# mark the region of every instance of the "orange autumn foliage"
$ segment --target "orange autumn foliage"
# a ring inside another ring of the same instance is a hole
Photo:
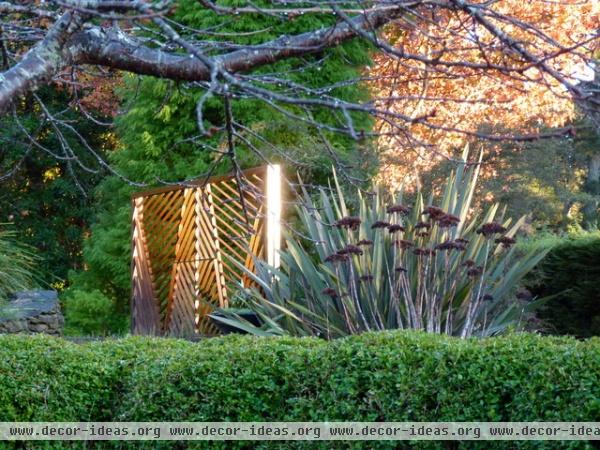
[[[462,12],[446,11],[442,14],[423,9],[419,16],[408,18],[386,29],[386,37],[397,50],[438,61],[442,64],[426,63],[410,57],[394,57],[377,53],[371,73],[373,92],[381,108],[413,118],[415,122],[401,128],[384,119],[377,122],[382,164],[380,178],[392,186],[418,179],[420,174],[444,158],[451,158],[484,127],[488,130],[509,130],[513,133],[536,133],[542,128],[561,127],[574,118],[576,111],[575,105],[560,81],[539,70],[536,66],[526,62],[516,50],[511,50],[487,29]],[[485,19],[520,43],[527,51],[572,82],[574,74],[588,67],[588,59],[598,46],[598,40],[591,38],[600,26],[600,3],[596,0],[564,0],[560,1],[524,0],[501,0],[488,6],[496,15],[486,14]],[[573,45],[585,41],[585,45]]]

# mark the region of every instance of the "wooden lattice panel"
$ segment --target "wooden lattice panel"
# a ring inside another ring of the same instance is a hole
[[[217,330],[207,316],[216,307],[226,307],[233,291],[242,286],[247,287],[251,281],[235,263],[253,271],[256,256],[267,260],[277,266],[280,235],[279,226],[281,181],[279,166],[267,166],[245,171],[242,176],[214,177],[204,182],[183,187],[158,189],[137,194],[133,198],[132,279],[132,330],[134,334],[173,335],[177,336],[210,335],[216,334]]]

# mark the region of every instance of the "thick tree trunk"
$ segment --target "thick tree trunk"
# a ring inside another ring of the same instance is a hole
[[[595,194],[600,194],[600,151],[590,156],[588,163],[587,183],[591,190]]]
[[[583,209],[584,223],[595,229],[600,223],[598,212],[600,193],[600,152],[592,154],[588,161],[588,170],[586,182],[586,191],[594,196],[584,205]]]

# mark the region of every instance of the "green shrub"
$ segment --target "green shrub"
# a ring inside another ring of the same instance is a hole
[[[540,298],[550,298],[539,310],[538,315],[545,323],[545,329],[551,334],[566,334],[579,337],[600,336],[600,233],[595,233],[577,235],[561,239],[547,239],[538,245],[548,247],[549,254],[540,262],[526,282],[530,291]]]
[[[82,335],[105,336],[111,334],[119,334],[124,332],[127,328],[127,320],[123,316],[114,314],[114,301],[98,290],[84,291],[76,289],[71,289],[64,295],[63,300],[65,311],[65,320],[66,324],[65,331],[67,335]]]
[[[515,289],[520,279],[544,257],[545,250],[536,250],[514,259],[514,237],[522,222],[504,218],[497,203],[483,211],[473,210],[472,202],[479,171],[478,165],[467,168],[467,152],[462,161],[442,186],[443,194],[426,202],[420,192],[410,207],[402,198],[407,196],[402,191],[388,197],[377,186],[373,195],[359,193],[359,206],[353,209],[348,207],[339,184],[332,192],[322,189],[317,202],[305,191],[297,210],[309,240],[305,245],[294,235],[288,236],[286,249],[281,254],[282,266],[277,270],[258,262],[257,275],[246,271],[259,287],[240,293],[238,302],[257,313],[264,323],[260,328],[252,326],[233,311],[223,309],[215,319],[259,335],[319,336],[327,339],[370,331],[389,329],[418,329],[462,337],[495,335],[511,326],[522,327],[524,313],[535,305],[517,299]]]
[[[332,341],[309,338],[263,338],[235,336],[205,340],[198,343],[169,339],[128,338],[79,345],[48,337],[0,336],[0,416],[2,420],[123,421],[304,421],[344,420],[357,421],[593,421],[600,417],[600,340],[577,341],[571,338],[542,337],[530,334],[514,334],[502,337],[464,340],[419,332],[395,332],[365,334]],[[511,442],[519,448],[565,448],[565,442]],[[247,443],[197,443],[189,443],[190,448],[249,448]],[[347,448],[347,444],[324,442],[318,445],[304,442],[282,444],[283,448],[298,447]],[[355,448],[400,448],[399,443],[365,442]],[[466,448],[507,448],[503,442],[467,443]],[[418,448],[455,448],[457,444],[420,442]],[[99,443],[94,448],[128,448],[128,443]],[[147,448],[173,448],[173,442],[145,443]],[[574,442],[571,448],[592,448],[581,442]]]
[[[53,420],[57,421],[109,419],[112,414],[112,404],[118,391],[120,367],[116,364],[115,356],[106,354],[93,346],[75,345],[62,340],[41,336],[23,337],[25,336],[0,336],[0,418],[4,421],[38,421]]]

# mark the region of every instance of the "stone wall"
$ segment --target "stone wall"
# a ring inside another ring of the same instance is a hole
[[[55,291],[24,291],[16,294],[6,307],[0,309],[0,334],[5,333],[44,333],[54,335],[61,335],[64,323],[64,319],[60,309],[60,305]]]

